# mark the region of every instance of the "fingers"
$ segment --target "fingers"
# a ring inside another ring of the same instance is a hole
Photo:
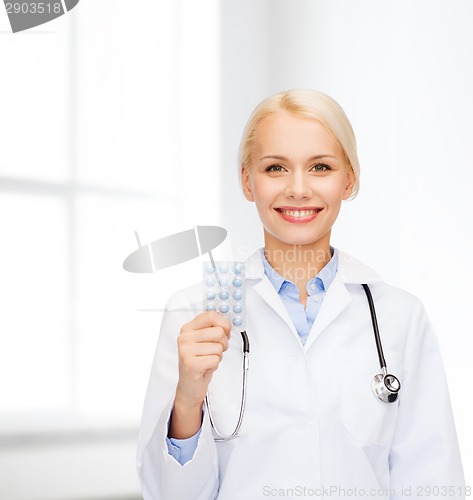
[[[205,345],[210,347],[210,344],[216,344],[216,349],[222,350],[222,352],[227,350],[229,345],[229,340],[221,327],[213,327],[195,331],[196,330],[182,330],[177,340],[178,344],[180,350],[185,350],[187,347],[193,350],[198,346]]]
[[[221,360],[218,355],[209,355],[205,356],[193,356],[188,358],[180,363],[180,370],[179,385],[181,389],[181,393],[187,394],[187,400],[191,400],[195,398],[198,403],[202,402],[208,389],[208,385],[214,372],[218,369]]]
[[[226,351],[229,344],[229,339],[226,334],[224,330],[220,327],[212,327],[210,328],[204,329],[194,332],[194,338],[195,342],[201,343],[210,342],[217,342],[221,344]]]
[[[222,344],[218,342],[202,342],[196,344],[193,348],[193,354],[196,356],[202,356],[215,355],[222,359],[224,350],[225,350]]]
[[[209,356],[195,357],[197,367],[204,371],[208,371],[212,372],[216,371],[219,366],[221,360],[221,356],[213,355],[207,355]]]
[[[217,313],[211,311],[197,315],[194,320],[182,326],[180,334],[177,339],[180,365],[180,374],[182,374],[182,382],[190,382],[191,386],[197,380],[203,380],[207,385],[209,381],[201,378],[206,373],[215,371],[218,367],[224,353],[228,348],[231,327],[229,321]]]
[[[230,333],[231,327],[230,322],[220,314],[214,311],[206,311],[198,315],[190,322],[184,325],[181,331],[185,329],[199,330],[210,327],[222,327],[225,333],[228,338],[230,337]]]
[[[224,350],[228,350],[228,343],[230,335],[230,325],[229,321],[217,313],[210,311],[198,315],[193,320],[182,327],[178,338],[178,342],[181,347],[189,343],[206,343],[211,342],[221,344]]]
[[[179,357],[180,365],[185,369],[186,373],[193,373],[195,378],[200,378],[203,373],[207,371],[214,371],[218,368],[219,364],[223,357],[224,349],[223,345],[219,342],[203,342],[201,343],[181,343],[179,346]]]

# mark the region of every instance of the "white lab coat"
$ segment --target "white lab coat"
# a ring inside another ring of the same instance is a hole
[[[207,413],[204,418],[198,446],[193,458],[183,466],[168,454],[165,438],[178,376],[177,337],[183,324],[193,319],[202,309],[202,291],[199,285],[174,294],[169,302],[164,316],[144,407],[138,447],[137,466],[145,500],[255,500],[269,498],[329,497],[333,498],[360,497],[401,499],[434,496],[438,498],[464,498],[462,466],[443,366],[434,332],[421,301],[411,294],[387,284],[371,269],[340,250],[338,271],[325,296],[306,343],[302,345],[284,304],[264,273],[260,249],[246,262],[246,327],[251,345],[246,410],[239,437],[229,442],[214,443]],[[214,419],[221,433],[231,433],[237,421],[241,395],[242,355],[240,334],[233,331],[230,346],[213,378],[209,389]],[[382,403],[372,393],[371,380],[380,370],[367,299],[361,283],[369,283],[373,296],[388,370],[401,380],[400,400],[393,404]]]

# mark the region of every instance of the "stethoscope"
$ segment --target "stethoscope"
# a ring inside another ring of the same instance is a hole
[[[250,345],[246,331],[241,331],[240,333],[242,337],[243,347],[243,373],[242,390],[240,410],[237,424],[233,433],[227,436],[221,434],[217,429],[212,415],[209,397],[208,393],[205,398],[205,403],[211,425],[214,431],[214,440],[218,442],[223,441],[228,441],[238,436],[239,431],[242,423],[244,414],[246,399],[247,376],[249,365],[249,355]]]
[[[401,385],[399,379],[388,372],[380,337],[374,304],[370,289],[367,284],[362,284],[368,300],[371,317],[376,345],[380,366],[382,373],[376,374],[372,381],[372,391],[379,400],[386,403],[392,403],[398,400]],[[214,440],[218,442],[230,440],[237,437],[242,423],[245,409],[246,400],[247,376],[249,365],[249,353],[250,347],[248,337],[245,330],[241,332],[243,344],[243,375],[240,411],[237,424],[232,434],[226,436],[221,434],[217,429],[212,415],[208,393],[205,399],[205,403],[211,425],[214,431]]]

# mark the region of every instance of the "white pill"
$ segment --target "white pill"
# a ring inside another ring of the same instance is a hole
[[[220,272],[225,273],[227,273],[229,269],[228,264],[224,263],[223,263],[221,264],[220,264],[219,268]]]
[[[243,265],[240,263],[236,263],[233,268],[233,270],[235,274],[239,274],[241,273],[243,269]]]
[[[242,324],[242,320],[239,316],[235,316],[233,319],[233,324],[236,326],[241,326]]]
[[[222,303],[219,308],[219,310],[220,312],[225,314],[226,313],[229,311],[229,307],[228,304],[224,303]]]

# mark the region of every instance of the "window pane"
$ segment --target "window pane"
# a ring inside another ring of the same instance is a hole
[[[1,390],[0,412],[44,411],[65,409],[70,403],[70,334],[68,322],[69,303],[67,247],[66,240],[67,233],[65,203],[58,199],[2,193],[0,199],[0,232],[3,236],[0,251],[0,369]]]
[[[67,178],[70,146],[70,113],[71,109],[70,90],[70,31],[66,15],[40,28],[33,33],[0,34],[1,73],[0,84],[1,108],[0,130],[2,157],[0,164],[0,175],[32,178],[50,181],[61,181]]]

